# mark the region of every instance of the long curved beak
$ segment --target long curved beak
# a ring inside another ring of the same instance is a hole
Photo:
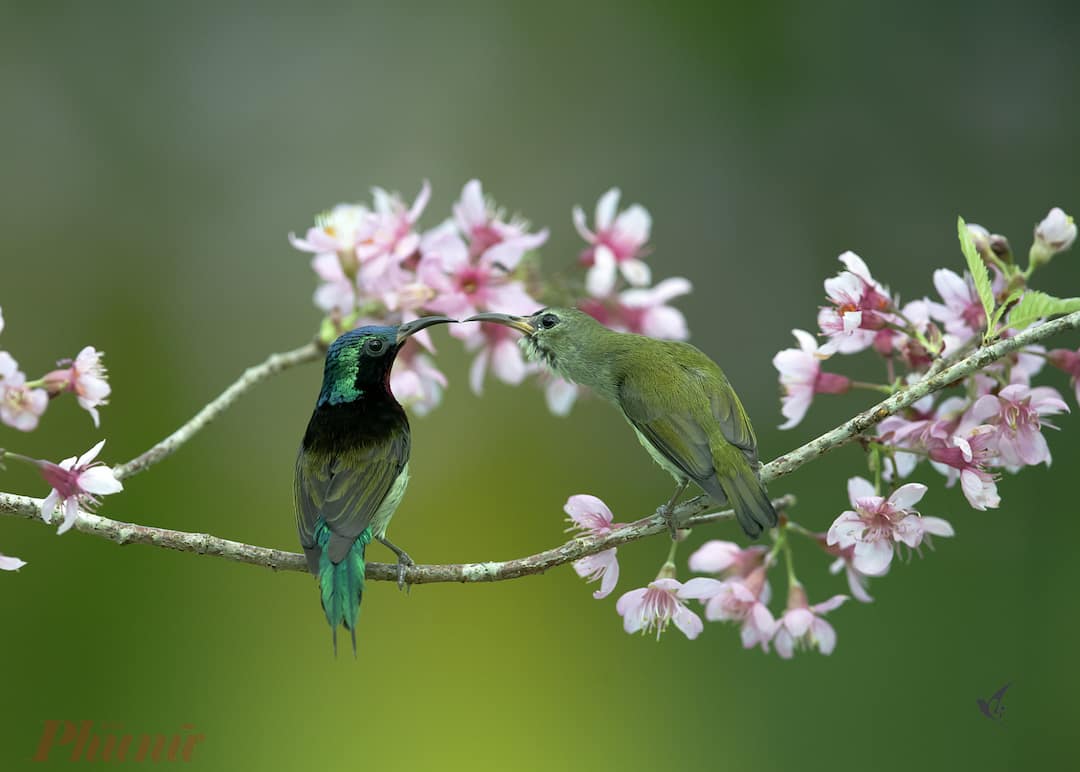
[[[527,317],[523,317],[497,313],[481,313],[464,320],[466,322],[476,321],[487,322],[492,322],[516,329],[528,335],[533,334],[537,329]]]
[[[396,342],[400,346],[408,337],[426,328],[437,324],[452,323],[457,323],[458,320],[443,316],[428,316],[422,317],[403,324],[398,327]]]

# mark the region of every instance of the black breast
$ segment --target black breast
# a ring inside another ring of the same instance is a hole
[[[404,410],[396,400],[369,397],[357,401],[335,405],[323,405],[316,408],[309,422],[303,441],[303,448],[331,452],[338,449],[368,445],[386,441],[409,430],[409,424]]]

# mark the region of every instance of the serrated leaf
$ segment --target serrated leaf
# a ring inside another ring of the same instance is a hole
[[[965,257],[968,269],[973,279],[974,284],[984,310],[989,332],[995,304],[993,291],[989,272],[978,251],[962,217],[958,217],[958,234],[962,250]]]
[[[1020,288],[1012,291],[1002,302],[995,311],[993,321],[989,329],[996,330],[998,325],[1005,314],[1009,310],[1011,306],[1019,300],[1027,290]]]
[[[1080,311],[1080,298],[1069,298],[1063,299],[1054,297],[1040,291],[1028,290],[1009,314],[1008,327],[1021,331],[1036,321],[1046,317]]]

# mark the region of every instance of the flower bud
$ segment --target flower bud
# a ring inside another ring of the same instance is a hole
[[[1030,252],[1030,267],[1046,264],[1056,254],[1070,248],[1077,237],[1077,226],[1073,218],[1065,213],[1061,208],[1054,207],[1036,227],[1034,233],[1035,239]]]

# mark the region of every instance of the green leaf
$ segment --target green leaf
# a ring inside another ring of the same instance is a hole
[[[990,329],[996,331],[1000,322],[1004,316],[1006,312],[1010,310],[1010,306],[1016,303],[1024,294],[1027,290],[1023,288],[1019,288],[1012,291],[1002,302],[996,309]]]
[[[1055,315],[1070,313],[1080,310],[1080,298],[1056,298],[1040,291],[1030,290],[1023,295],[1019,303],[1010,311],[1008,327],[1021,331],[1039,319]]]
[[[964,256],[986,316],[988,335],[992,328],[989,324],[993,318],[993,314],[995,302],[989,272],[978,251],[962,217],[958,217],[958,234]]]

